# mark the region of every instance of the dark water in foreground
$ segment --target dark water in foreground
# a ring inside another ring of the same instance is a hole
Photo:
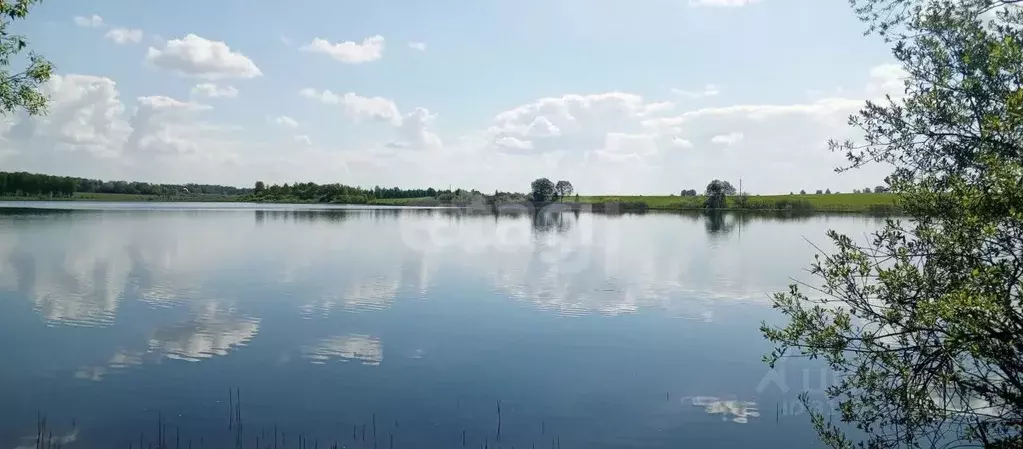
[[[55,438],[69,448],[124,448],[153,440],[161,413],[172,436],[180,426],[181,447],[232,447],[228,390],[237,386],[242,393],[245,447],[266,446],[274,424],[287,439],[280,447],[298,447],[297,434],[326,448],[335,441],[346,447],[374,447],[371,425],[375,416],[379,447],[422,448],[459,448],[465,431],[467,447],[549,447],[555,437],[563,448],[818,447],[805,415],[795,405],[799,390],[820,392],[826,373],[794,363],[773,374],[759,360],[770,349],[757,332],[760,320],[776,320],[767,297],[803,274],[815,251],[804,238],[823,245],[828,227],[859,236],[879,226],[876,219],[859,216],[818,216],[799,219],[663,214],[611,216],[569,213],[536,221],[530,216],[471,216],[443,210],[345,209],[200,205],[112,205],[75,203],[58,206],[95,210],[0,210],[0,448],[33,447],[37,410],[46,413]],[[501,401],[501,436],[497,442],[497,401]]]

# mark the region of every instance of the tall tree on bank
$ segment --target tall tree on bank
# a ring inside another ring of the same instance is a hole
[[[0,0],[0,114],[5,115],[23,109],[32,116],[45,113],[49,98],[39,91],[39,86],[52,76],[53,66],[41,56],[30,51],[27,56],[27,65],[19,71],[12,71],[11,65],[12,59],[17,57],[27,48],[28,44],[24,36],[12,34],[10,28],[13,21],[25,18],[31,6],[41,0]]]
[[[531,184],[531,198],[534,203],[545,204],[554,201],[556,194],[556,187],[554,183],[547,178],[541,178],[534,180]]]
[[[828,233],[836,248],[832,254],[819,256],[811,268],[820,285],[793,286],[774,297],[774,306],[789,319],[784,327],[762,326],[762,331],[777,347],[766,359],[772,366],[787,355],[822,358],[839,379],[826,390],[844,424],[831,422],[820,411],[810,410],[811,420],[824,442],[834,448],[950,447],[1023,448],[1023,302],[1020,285],[1023,274],[1023,9],[1021,0],[852,0],[855,10],[877,32],[896,43],[892,52],[907,72],[904,95],[870,103],[849,121],[865,135],[863,143],[832,143],[832,148],[847,153],[850,169],[876,161],[896,167],[887,180],[910,220],[890,220],[863,246],[833,231]],[[851,423],[865,439],[857,442],[844,432]]]
[[[727,181],[723,181],[715,179],[708,184],[705,190],[705,195],[707,198],[705,201],[705,207],[713,209],[724,208],[726,205],[726,197],[736,193],[736,189]]]
[[[555,186],[555,192],[558,199],[563,199],[572,195],[574,188],[570,182],[565,180],[559,180]]]

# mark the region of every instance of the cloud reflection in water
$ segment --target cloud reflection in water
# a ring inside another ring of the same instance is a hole
[[[85,379],[95,381],[102,381],[106,375],[112,371],[124,369],[129,367],[141,365],[143,362],[144,353],[127,351],[122,349],[117,351],[110,359],[106,365],[98,366],[85,366],[78,368],[75,372],[74,377],[81,379]]]
[[[233,348],[244,345],[258,333],[260,319],[248,317],[239,317],[233,309],[223,308],[215,301],[202,305],[202,309],[191,322],[158,329],[148,343],[149,351],[157,353],[167,358],[194,362],[199,360],[216,356],[225,356]]]
[[[63,447],[78,440],[79,429],[75,426],[69,433],[62,435],[52,435],[52,432],[46,439],[44,446],[55,447]],[[28,436],[22,437],[19,445],[13,449],[39,449],[39,443],[37,443],[37,435]]]
[[[19,292],[32,302],[34,311],[43,317],[47,325],[61,325],[85,327],[106,327],[113,323],[131,267],[131,262],[114,236],[95,236],[82,244],[76,245],[74,250],[59,251],[46,247],[36,249],[28,239],[0,244],[0,288]]]
[[[749,418],[760,417],[756,402],[749,401],[725,400],[716,397],[702,396],[684,399],[689,401],[694,406],[699,407],[703,407],[706,413],[713,415],[718,414],[722,415],[722,420],[727,420],[730,418],[732,422],[743,424],[747,423]]]
[[[147,341],[145,350],[135,351],[120,349],[103,365],[87,366],[79,367],[74,374],[76,378],[100,381],[112,372],[148,363],[155,363],[164,358],[192,362],[196,362],[216,356],[225,356],[232,350],[245,345],[258,334],[260,319],[238,316],[233,309],[223,308],[214,302],[204,305],[191,321],[158,328]]]
[[[377,338],[365,335],[350,334],[348,335],[329,337],[321,340],[315,345],[302,348],[302,355],[312,363],[317,364],[322,364],[335,359],[344,362],[355,361],[365,365],[377,366],[382,362],[383,354],[381,341]]]

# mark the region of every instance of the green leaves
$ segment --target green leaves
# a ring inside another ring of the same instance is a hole
[[[989,447],[1019,447],[1023,433],[1023,132],[1023,8],[1000,10],[997,23],[988,23],[983,14],[1019,0],[851,0],[858,14],[877,32],[896,42],[892,52],[909,74],[904,96],[866,105],[849,123],[864,133],[864,144],[831,142],[832,149],[846,153],[850,169],[876,161],[895,166],[888,180],[909,220],[890,220],[864,244],[832,231],[827,235],[835,247],[834,253],[817,257],[810,270],[820,284],[802,286],[810,296],[795,286],[773,297],[774,308],[787,317],[787,325],[775,328],[763,324],[760,331],[777,346],[764,360],[773,365],[781,357],[796,355],[824,359],[843,380],[827,390],[828,397],[839,404],[841,421],[865,432],[859,447],[928,447],[961,444]],[[838,449],[853,446],[839,426],[817,413],[810,417],[823,442]]]
[[[12,73],[10,67],[11,59],[27,48],[28,44],[24,37],[7,33],[8,27],[13,20],[26,18],[30,6],[41,0],[17,0],[13,2],[0,0],[0,113],[7,114],[23,109],[31,115],[45,114],[48,98],[38,90],[40,85],[46,82],[53,75],[53,66],[39,54],[30,53],[28,57],[29,62],[22,72]]]

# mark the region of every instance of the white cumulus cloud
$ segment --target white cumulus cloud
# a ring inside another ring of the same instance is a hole
[[[581,153],[601,149],[607,152],[605,146],[608,133],[634,134],[644,131],[641,124],[645,119],[659,116],[670,109],[661,102],[648,102],[638,95],[618,92],[543,98],[498,114],[494,118],[488,133],[495,144],[505,137],[531,141],[535,150],[540,153],[555,152],[570,152]]]
[[[264,143],[257,141],[243,141],[234,134],[237,127],[206,122],[204,112],[212,109],[209,105],[157,95],[128,100],[135,105],[129,108],[122,100],[115,81],[106,77],[77,74],[56,74],[39,89],[50,98],[48,114],[41,116],[29,116],[23,112],[10,115],[6,123],[0,125],[0,165],[10,170],[112,179],[220,182],[231,163],[238,163],[241,152],[261,148]],[[252,173],[243,171],[236,181],[247,183]],[[257,162],[247,160],[249,166]]]
[[[640,159],[654,154],[658,152],[658,145],[655,136],[648,134],[632,134],[613,132],[605,135],[604,147],[596,149],[595,154],[607,160],[617,160]]]
[[[401,116],[395,103],[391,100],[380,97],[365,97],[349,92],[343,95],[342,101],[348,114],[353,118],[386,121],[398,124],[402,122]]]
[[[905,80],[908,76],[908,72],[899,64],[884,64],[873,67],[870,71],[870,82],[866,89],[866,94],[871,97],[876,96],[883,96],[887,94],[897,97],[902,96],[905,91]]]
[[[198,103],[181,101],[170,97],[156,95],[158,96],[144,96],[137,99],[140,105],[157,110],[183,110],[194,111],[211,109],[211,106]]]
[[[693,148],[693,143],[689,140],[676,136],[671,139],[672,145],[678,148]]]
[[[304,88],[299,91],[299,94],[303,97],[319,101],[326,104],[339,104],[341,97],[328,90],[321,91],[311,88]]]
[[[192,95],[197,96],[204,96],[210,98],[234,98],[238,96],[239,90],[233,86],[229,85],[222,86],[212,83],[201,83],[194,86],[191,90]]]
[[[178,100],[171,97],[157,95],[137,98],[138,105],[134,114],[131,119],[132,133],[126,142],[125,149],[135,154],[146,153],[161,155],[189,153],[196,153],[198,144],[187,136],[190,127],[186,125],[193,112],[209,110],[211,106],[198,103]]]
[[[299,91],[301,96],[331,105],[338,104],[342,105],[348,115],[357,121],[364,120],[383,121],[390,122],[396,125],[401,125],[402,117],[396,105],[392,100],[381,97],[366,97],[350,92],[343,94],[336,94],[328,90],[319,91],[311,88],[305,88]]]
[[[532,137],[548,137],[560,135],[561,130],[548,119],[543,116],[539,116],[532,121],[525,130],[524,135]]]
[[[516,150],[529,150],[533,149],[533,142],[509,136],[504,136],[495,140],[495,146]]]
[[[108,30],[104,37],[118,44],[139,43],[143,37],[143,31],[139,29],[132,29],[120,27]]]
[[[678,89],[671,89],[672,93],[687,98],[700,98],[716,96],[720,94],[720,90],[715,84],[707,84],[703,89],[698,91]]]
[[[733,132],[728,134],[716,135],[711,138],[711,142],[717,144],[728,145],[732,145],[737,143],[744,139],[744,135],[740,132]]]
[[[431,113],[427,108],[417,107],[403,117],[398,134],[405,139],[412,147],[420,149],[439,149],[444,146],[439,136],[430,130],[431,125],[437,116]]]
[[[99,16],[94,14],[88,17],[82,16],[78,16],[74,17],[74,21],[76,25],[83,27],[99,28],[104,26],[104,20]]]
[[[154,66],[188,76],[209,79],[236,78],[254,78],[263,74],[253,61],[240,52],[232,51],[226,43],[219,41],[212,41],[193,34],[189,34],[182,38],[166,41],[162,50],[150,46],[145,59]]]
[[[82,75],[58,75],[42,88],[51,97],[50,114],[39,118],[14,113],[0,129],[0,164],[7,169],[103,178],[177,182],[195,181],[248,185],[256,179],[272,182],[302,180],[329,181],[342,172],[351,183],[370,185],[392,182],[408,185],[438,185],[450,182],[482,190],[525,190],[537,172],[571,180],[579,190],[596,194],[665,194],[704,185],[711,179],[743,179],[743,187],[760,194],[829,188],[843,191],[879,183],[890,170],[877,164],[839,175],[831,169],[844,163],[842,155],[827,151],[827,139],[857,139],[862,137],[847,125],[847,116],[863,107],[865,99],[877,99],[887,88],[900,88],[898,67],[880,66],[861,72],[861,87],[823,93],[819,99],[772,103],[738,102],[718,107],[690,107],[623,91],[542,97],[493,114],[492,120],[479,128],[448,136],[437,131],[440,118],[426,108],[403,109],[387,98],[303,88],[300,95],[330,105],[351,120],[379,121],[388,125],[365,132],[346,133],[328,149],[312,145],[309,136],[319,131],[312,122],[293,129],[282,120],[283,141],[266,142],[213,121],[232,118],[215,114],[202,95],[186,99],[158,95],[127,100],[128,114],[112,79]],[[265,123],[276,128],[279,112],[267,116]]]
[[[287,128],[291,128],[293,129],[299,126],[298,122],[294,119],[290,117],[286,116],[279,116],[274,119],[274,123],[279,126]]]
[[[120,149],[119,142],[128,131],[123,118],[124,107],[115,83],[111,78],[76,74],[54,75],[40,90],[50,98],[48,115],[32,117],[22,114],[13,117],[15,121],[7,130],[0,148],[10,145],[11,152],[27,155],[31,162],[26,165],[48,159],[60,164],[76,165],[65,152],[88,153],[101,158],[116,156]],[[64,152],[64,156],[54,157],[52,151]]]
[[[316,53],[326,54],[334,59],[344,63],[353,64],[358,64],[375,61],[381,58],[383,53],[385,41],[384,37],[378,35],[365,38],[361,43],[352,41],[348,41],[333,43],[321,38],[315,38],[308,44],[302,47],[301,50]]]
[[[409,42],[408,44],[409,48],[420,51],[426,51],[426,44],[422,42]]]

